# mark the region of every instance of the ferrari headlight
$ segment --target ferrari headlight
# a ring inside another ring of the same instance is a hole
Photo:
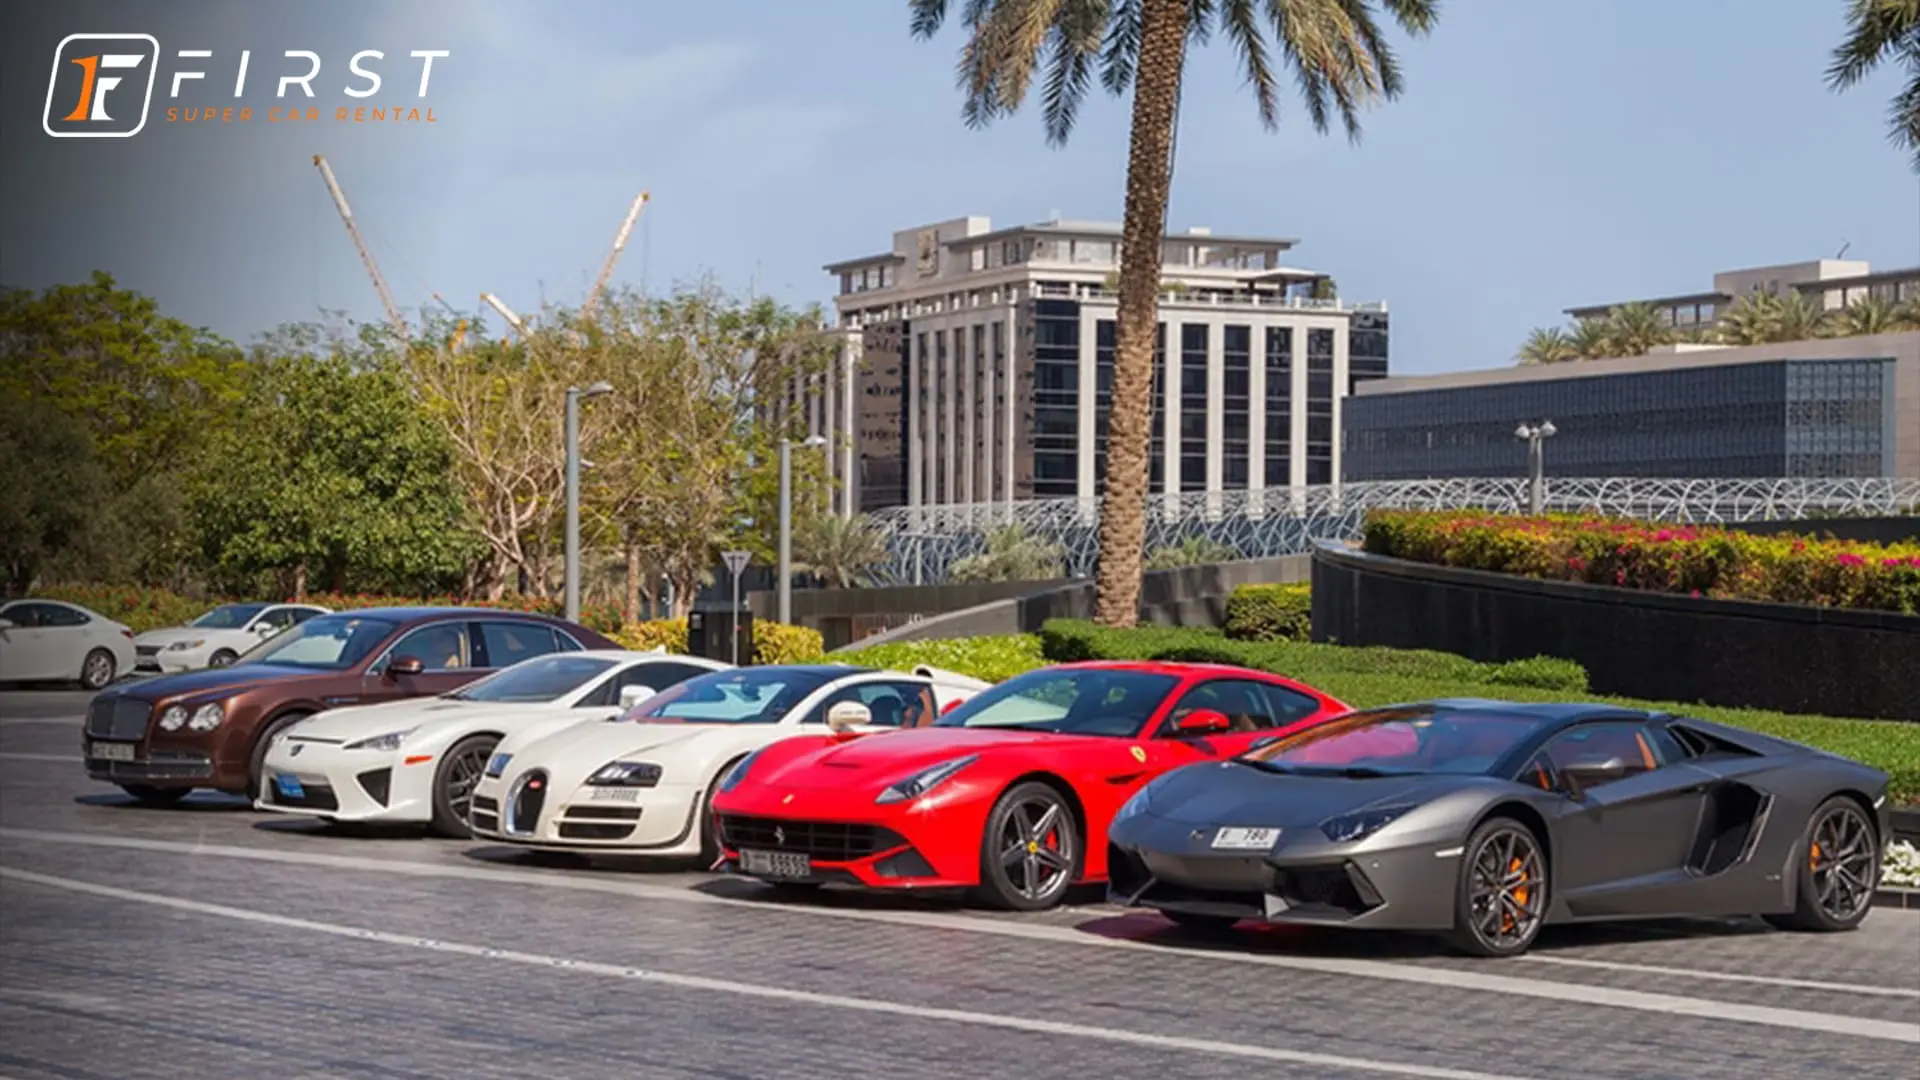
[[[345,744],[342,750],[367,750],[390,751],[398,749],[407,737],[417,730],[417,727],[385,733]]]
[[[183,641],[176,642],[168,646],[168,651],[188,651],[199,648],[205,644],[204,639],[195,639],[197,640]]]
[[[514,755],[502,752],[492,754],[485,769],[485,777],[490,778],[500,778]]]
[[[744,757],[729,770],[719,784],[717,790],[722,793],[731,791],[741,783],[747,775],[749,770],[760,754],[761,750],[755,750]]]
[[[210,732],[220,726],[225,717],[223,703],[213,702],[201,706],[194,712],[187,726],[191,730],[197,732]]]
[[[876,799],[876,803],[885,804],[907,801],[921,797],[979,758],[977,754],[950,760],[922,770],[885,789]]]
[[[170,732],[176,731],[186,724],[189,717],[188,711],[184,706],[175,705],[168,708],[162,713],[158,725],[161,730]]]
[[[1116,813],[1112,820],[1112,824],[1117,824],[1144,811],[1152,800],[1155,792],[1165,784],[1172,774],[1167,773],[1149,782],[1127,800]]]
[[[1414,808],[1411,804],[1363,810],[1337,816],[1322,822],[1320,828],[1329,840],[1338,843],[1354,842],[1371,835]]]
[[[662,775],[661,765],[647,762],[615,761],[600,768],[585,781],[588,786],[650,788],[657,785]]]

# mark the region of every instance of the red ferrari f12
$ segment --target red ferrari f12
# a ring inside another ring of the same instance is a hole
[[[1236,756],[1264,738],[1288,735],[1349,711],[1346,705],[1310,687],[1278,675],[1228,666],[1147,662],[1092,662],[1055,666],[1026,673],[975,696],[928,727],[869,736],[846,731],[775,742],[747,757],[724,777],[712,802],[723,852],[720,868],[790,887],[840,883],[874,888],[973,889],[985,903],[1018,911],[1056,906],[1071,885],[1106,880],[1107,826],[1118,808],[1143,785],[1175,767]]]

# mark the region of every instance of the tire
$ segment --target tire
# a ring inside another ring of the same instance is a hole
[[[1795,910],[1791,914],[1765,916],[1766,922],[1782,930],[1829,933],[1854,930],[1868,914],[1881,867],[1879,838],[1873,820],[1855,801],[1841,795],[1825,800],[1811,815],[1796,848]]]
[[[237,658],[237,654],[230,649],[221,649],[213,653],[209,660],[209,668],[224,668],[232,665]]]
[[[183,787],[161,787],[144,784],[120,784],[119,787],[142,805],[152,807],[163,807],[175,805],[194,789]]]
[[[90,691],[99,691],[112,683],[117,672],[117,662],[111,652],[105,649],[95,649],[88,652],[84,660],[78,680],[83,689]]]
[[[742,755],[723,765],[713,776],[704,795],[700,815],[701,848],[697,857],[701,862],[701,870],[711,870],[721,857],[721,845],[717,827],[712,810],[713,801],[721,782],[738,764],[747,755]]]
[[[1539,837],[1525,824],[1512,817],[1494,816],[1478,825],[1463,848],[1456,888],[1455,925],[1449,941],[1456,950],[1476,957],[1501,958],[1521,955],[1532,945],[1544,923],[1549,904],[1547,859]]]
[[[1016,786],[1003,793],[989,814],[981,843],[979,897],[990,906],[1013,911],[1036,911],[1056,907],[1079,875],[1082,863],[1079,824],[1070,805],[1055,787],[1032,780]]]
[[[1237,917],[1171,910],[1161,910],[1160,914],[1184,930],[1207,935],[1223,935],[1233,930],[1241,920]]]
[[[476,735],[460,740],[442,755],[434,773],[432,798],[433,814],[430,828],[434,833],[448,838],[463,839],[472,837],[468,814],[472,793],[482,776],[499,739],[490,735]]]
[[[251,752],[246,796],[250,799],[260,798],[264,776],[264,759],[268,748],[275,736],[311,714],[303,712],[287,714],[277,718],[264,727],[256,739]]]

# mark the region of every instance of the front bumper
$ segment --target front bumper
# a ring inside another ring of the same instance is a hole
[[[814,818],[726,809],[717,815],[722,852],[721,870],[768,881],[850,884],[872,889],[928,889],[969,888],[979,884],[980,836],[984,826],[984,812],[973,814],[969,806],[942,806],[907,803],[892,809],[875,806],[882,812]]]
[[[581,785],[558,793],[544,784],[545,772],[536,768],[517,772],[510,777],[484,777],[474,791],[470,821],[473,835],[479,839],[534,849],[674,856],[699,854],[702,844],[698,816],[706,797],[703,785],[662,783],[650,788],[612,788]],[[530,777],[540,781],[537,785],[523,782]]]
[[[255,809],[335,821],[381,821],[423,823],[433,818],[432,786],[438,755],[404,755],[402,751],[344,749],[339,745],[293,737],[277,739],[264,756],[260,790],[253,792]]]

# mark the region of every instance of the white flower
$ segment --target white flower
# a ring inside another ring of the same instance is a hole
[[[1920,849],[1909,841],[1899,840],[1888,844],[1883,865],[1882,885],[1899,888],[1920,888]]]

